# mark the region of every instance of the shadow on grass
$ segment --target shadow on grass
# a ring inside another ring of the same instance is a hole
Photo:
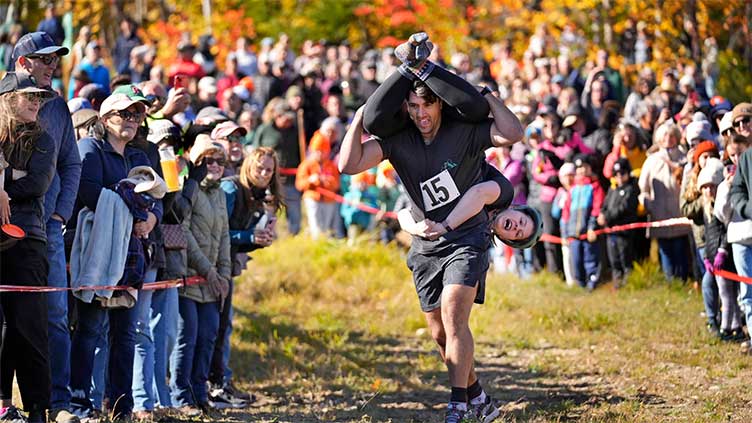
[[[269,400],[241,412],[240,421],[299,422],[333,421],[338,422],[434,422],[440,419],[448,394],[448,377],[430,342],[407,336],[403,338],[376,336],[353,332],[343,333],[321,330],[309,331],[289,322],[281,322],[267,315],[237,309],[235,317],[245,321],[235,334],[241,345],[265,344],[264,349],[242,348],[233,351],[233,368],[239,380],[249,380],[262,385],[260,395]],[[579,373],[560,375],[534,369],[512,357],[503,355],[490,357],[482,356],[476,361],[478,372],[487,391],[502,403],[506,419],[526,421],[534,417],[562,421],[578,419],[583,410],[605,404],[615,404],[626,401],[601,384],[596,374]]]

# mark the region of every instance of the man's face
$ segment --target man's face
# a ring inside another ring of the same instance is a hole
[[[734,127],[737,133],[741,134],[749,139],[752,135],[752,117],[748,116],[738,118],[734,123]]]
[[[17,69],[21,69],[32,76],[36,80],[38,87],[50,87],[52,79],[59,62],[59,56],[56,54],[36,55],[32,54],[19,59],[16,64]]]
[[[145,84],[142,90],[143,94],[150,102],[150,106],[148,110],[149,114],[154,114],[163,108],[166,102],[167,98],[167,92],[161,84],[155,83],[149,83]]]
[[[410,117],[422,135],[433,138],[441,123],[441,101],[435,101],[431,103],[427,103],[425,99],[416,95],[411,91],[408,98],[408,112]]]
[[[511,209],[507,209],[499,214],[494,221],[493,228],[494,232],[500,239],[517,241],[518,240],[526,239],[532,235],[534,230],[532,219],[525,213]]]

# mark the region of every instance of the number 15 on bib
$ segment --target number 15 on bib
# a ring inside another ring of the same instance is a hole
[[[446,169],[426,181],[420,184],[424,207],[425,212],[431,211],[449,204],[460,196],[459,192],[453,179]]]

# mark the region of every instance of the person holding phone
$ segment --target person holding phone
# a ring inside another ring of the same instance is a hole
[[[271,245],[275,237],[276,213],[283,205],[278,160],[274,150],[268,147],[259,147],[246,157],[240,168],[239,174],[223,179],[220,187],[225,191],[229,225],[233,277],[241,274],[248,259],[247,253]],[[252,396],[237,389],[232,383],[232,372],[229,367],[230,337],[232,330],[232,299],[233,283],[231,279],[226,304],[221,314],[219,330],[214,349],[209,376],[210,387],[209,400],[214,408],[243,408],[252,400]]]

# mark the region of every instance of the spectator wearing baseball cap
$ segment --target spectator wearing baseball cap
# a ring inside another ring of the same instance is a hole
[[[38,122],[53,141],[57,157],[53,178],[44,197],[44,219],[49,269],[47,285],[53,287],[68,288],[68,283],[62,228],[63,224],[73,227],[70,220],[73,215],[81,174],[81,160],[76,144],[76,138],[69,111],[64,99],[57,95],[43,104],[39,112]],[[70,393],[68,389],[70,370],[70,336],[68,321],[68,296],[65,291],[46,293],[49,343],[57,353],[50,357],[50,367],[52,379],[51,408],[50,417],[64,420],[70,416]],[[13,50],[11,67],[19,74],[30,75],[38,87],[49,87],[60,60],[60,56],[68,54],[69,50],[56,44],[50,36],[42,32],[33,32],[18,39]]]
[[[222,146],[228,153],[228,162],[225,166],[225,176],[235,175],[243,159],[243,148],[242,144],[244,137],[248,131],[231,120],[218,124],[211,133],[211,138]]]
[[[104,63],[102,59],[102,47],[98,40],[94,39],[87,44],[84,57],[79,65],[78,69],[86,73],[92,83],[99,84],[104,90],[107,95],[110,91],[110,69]],[[74,97],[74,82],[72,77],[69,86],[69,98]]]
[[[736,132],[752,140],[752,103],[744,102],[736,105],[732,111],[732,121]]]
[[[71,354],[78,359],[72,360],[70,386],[74,395],[71,402],[78,415],[90,416],[95,413],[90,401],[91,379],[103,376],[94,374],[95,370],[100,372],[109,371],[109,396],[119,399],[112,404],[114,418],[129,419],[134,405],[132,391],[134,364],[135,339],[132,335],[136,321],[136,314],[128,309],[109,309],[102,306],[99,301],[88,302],[78,297],[79,323],[74,334]],[[79,191],[78,209],[85,207],[96,211],[100,194],[128,176],[130,170],[137,166],[153,167],[148,155],[131,144],[145,118],[146,106],[135,94],[133,99],[121,91],[106,98],[100,108],[100,119],[106,131],[101,139],[90,137],[82,139],[78,144],[82,165],[81,185]],[[133,233],[139,238],[147,238],[162,217],[162,200],[155,200],[155,207],[148,213],[145,221],[133,222]],[[109,369],[94,369],[94,350],[99,336],[109,333],[110,349]],[[109,332],[106,325],[109,320]]]
[[[626,158],[619,158],[613,165],[611,169],[617,184],[610,188],[604,200],[603,206],[597,220],[598,225],[602,227],[610,227],[628,224],[636,222],[638,218],[639,190],[636,179],[631,176],[632,171],[630,163]],[[607,251],[612,270],[612,279],[615,287],[623,286],[626,282],[628,276],[632,269],[632,253],[634,242],[634,231],[622,231],[608,234],[607,239]]]
[[[8,72],[0,82],[0,139],[4,140],[2,147],[7,156],[0,152],[0,176],[4,176],[4,189],[0,187],[0,225],[10,224],[15,225],[25,232],[25,237],[0,253],[0,279],[11,285],[46,286],[48,275],[46,239],[43,203],[44,197],[55,173],[55,141],[39,126],[38,117],[41,102],[54,95],[50,90],[37,87],[30,75]],[[46,422],[46,411],[50,406],[50,362],[47,325],[47,306],[46,293],[4,293],[0,298],[4,321],[0,362],[3,370],[0,376],[0,398],[10,403],[14,374],[17,378],[25,410],[29,413],[29,421],[37,423]],[[14,406],[5,403],[8,407],[5,413],[9,420],[27,421]],[[24,177],[16,178],[19,173]]]

